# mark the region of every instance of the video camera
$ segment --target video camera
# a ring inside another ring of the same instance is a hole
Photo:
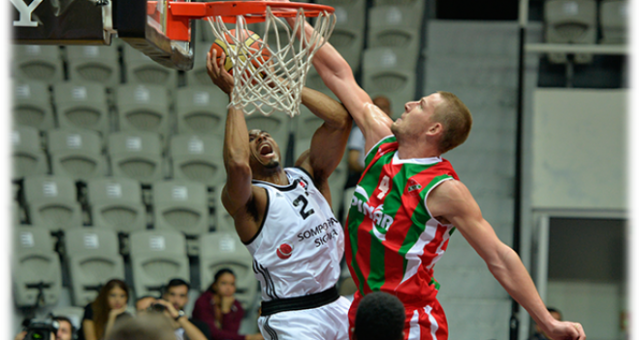
[[[52,338],[51,333],[56,334],[59,328],[59,322],[50,317],[46,319],[27,319],[22,323],[27,333],[23,340],[54,340],[55,334]]]

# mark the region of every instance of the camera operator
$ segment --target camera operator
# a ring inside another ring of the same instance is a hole
[[[71,322],[67,317],[61,316],[55,316],[51,319],[57,322],[57,330],[53,325],[51,330],[50,337],[51,340],[71,340],[74,330],[74,328]],[[24,340],[28,333],[29,333],[29,329],[28,329],[17,334],[14,340]]]
[[[185,314],[182,310],[178,311],[171,303],[161,299],[157,299],[154,304],[153,304],[148,308],[146,313],[160,313],[166,317],[176,336],[176,340],[208,340],[205,336],[195,325],[190,322]]]

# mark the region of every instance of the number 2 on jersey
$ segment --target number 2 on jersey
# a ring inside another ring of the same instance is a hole
[[[303,219],[305,219],[314,213],[313,209],[306,210],[308,204],[308,200],[302,195],[299,195],[293,202],[293,206],[298,207],[302,202],[302,207],[300,211],[300,214]]]

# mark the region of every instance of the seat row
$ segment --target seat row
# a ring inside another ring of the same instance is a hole
[[[89,228],[77,228],[66,231],[62,244],[65,250],[61,256],[53,250],[54,240],[46,228],[22,225],[14,227],[14,234],[12,264],[12,276],[15,302],[18,307],[35,306],[41,287],[45,305],[55,305],[59,298],[62,286],[62,267],[69,273],[73,304],[77,306],[83,306],[94,300],[102,284],[113,278],[125,280],[125,260],[118,252],[118,242],[116,233],[107,229]],[[131,249],[129,258],[132,271],[132,285],[135,296],[156,295],[161,286],[173,278],[180,278],[190,282],[190,268],[186,248],[185,236],[180,233],[168,230],[158,231],[144,230],[131,233],[130,238]],[[212,233],[201,236],[200,243],[199,267],[200,287],[208,287],[213,280],[214,274],[223,267],[231,268],[236,275],[237,297],[244,307],[250,306],[256,298],[258,283],[253,276],[251,256],[235,233]]]

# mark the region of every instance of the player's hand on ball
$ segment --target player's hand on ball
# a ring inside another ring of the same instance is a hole
[[[585,340],[586,336],[582,327],[580,323],[564,321],[556,321],[551,327],[551,328],[543,331],[549,337],[554,340]]]
[[[216,59],[216,55],[217,51],[213,50],[213,51],[207,53],[207,72],[214,84],[218,86],[221,90],[228,94],[230,94],[233,89],[234,84],[234,80],[232,76],[227,72],[223,66],[224,61],[226,56],[222,54],[221,58]],[[216,62],[218,59],[219,63]]]

